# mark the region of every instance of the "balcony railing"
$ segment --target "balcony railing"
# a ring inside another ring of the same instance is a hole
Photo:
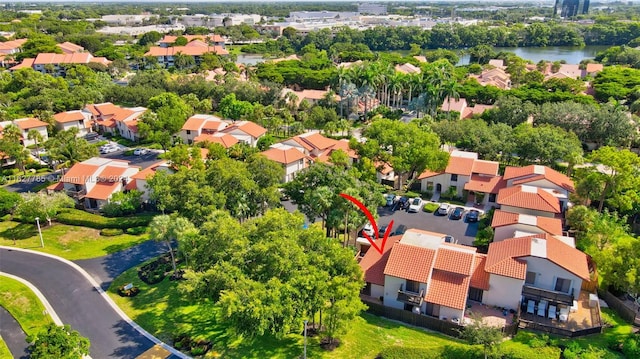
[[[420,306],[423,302],[424,298],[424,291],[420,291],[420,293],[409,291],[403,290],[403,285],[401,285],[398,293],[397,300],[404,303],[409,304],[416,306]]]
[[[522,290],[522,295],[528,298],[533,299],[537,301],[542,300],[546,300],[550,302],[565,304],[569,306],[573,306],[574,296],[571,294],[538,288],[525,285]]]
[[[85,196],[86,196],[87,192],[86,189],[83,189],[79,190],[66,190],[66,194],[71,197],[74,198],[81,198]]]

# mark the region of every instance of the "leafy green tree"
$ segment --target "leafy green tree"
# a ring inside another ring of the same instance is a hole
[[[239,120],[243,117],[249,115],[253,110],[253,106],[250,102],[237,100],[235,93],[231,93],[224,97],[219,103],[218,110],[222,116],[235,120]]]
[[[162,34],[156,31],[149,31],[151,32],[144,33],[138,40],[138,44],[142,46],[151,45],[155,44],[157,42],[162,38]]]
[[[487,359],[489,354],[492,353],[494,346],[500,343],[503,337],[500,328],[486,324],[484,322],[482,317],[478,315],[473,315],[471,323],[464,326],[464,327],[460,332],[462,338],[468,341],[472,345],[482,345],[483,347],[485,359]]]
[[[8,191],[2,187],[0,190],[0,215],[3,216],[7,214],[12,213],[17,206],[21,202],[22,198],[18,193]]]
[[[151,111],[147,111],[142,117],[138,125],[141,136],[153,142],[159,143],[165,152],[171,144],[173,134],[177,133],[182,128],[188,117],[192,115],[193,109],[181,98],[177,94],[167,92],[150,98],[148,106]]]
[[[637,192],[640,185],[640,157],[636,154],[626,149],[620,150],[613,147],[606,146],[592,152],[586,159],[597,165],[601,165],[603,169],[597,169],[606,175],[600,177],[602,190],[599,200],[598,212],[602,212],[604,207],[605,201],[612,207],[624,212],[631,210],[636,204],[640,202],[640,198]]]
[[[537,112],[537,107],[530,102],[524,102],[517,98],[509,96],[501,97],[496,101],[496,108],[489,112],[489,118],[492,122],[503,123],[513,127],[518,125],[527,121],[530,116]]]
[[[513,134],[516,151],[522,161],[532,163],[538,161],[543,164],[551,165],[560,160],[566,160],[582,154],[582,147],[580,141],[574,133],[565,131],[560,128],[549,125],[545,125],[534,127],[527,123],[523,123],[514,129]]]
[[[73,208],[75,205],[74,201],[64,193],[58,192],[51,195],[44,193],[21,193],[22,199],[18,204],[15,210],[14,215],[21,218],[24,221],[34,223],[36,217],[47,220],[48,225],[51,225],[51,221],[65,208]]]
[[[29,152],[24,147],[22,143],[22,132],[15,124],[10,124],[4,128],[2,132],[3,136],[0,139],[0,151],[4,152],[8,156],[16,161],[17,166],[24,172],[26,172],[25,165],[29,158]]]
[[[50,323],[36,334],[27,337],[27,342],[30,343],[29,349],[31,358],[38,359],[60,358],[61,359],[79,359],[89,354],[90,343],[88,339],[83,337],[76,331],[71,329],[70,325],[60,326]]]
[[[55,39],[49,36],[42,34],[36,34],[30,36],[28,40],[22,45],[21,50],[16,56],[16,60],[20,61],[25,58],[34,58],[40,53],[62,53],[62,51],[57,45]]]
[[[40,153],[39,149],[40,149],[39,145],[43,142],[43,137],[40,132],[34,129],[30,129],[27,134],[27,138],[35,142],[36,150],[38,157],[39,159],[40,157]]]
[[[98,155],[98,151],[96,147],[90,144],[83,138],[77,137],[78,129],[76,127],[65,131],[61,131],[44,143],[52,160],[60,161],[60,167],[70,167],[74,164]]]
[[[113,194],[109,202],[101,208],[107,217],[116,217],[133,214],[141,209],[142,201],[142,193],[137,190],[126,191],[128,192],[119,191]]]
[[[184,234],[194,228],[193,224],[183,217],[164,215],[158,215],[151,221],[149,228],[149,236],[156,241],[161,242],[167,245],[171,257],[174,274],[177,270],[176,265],[176,258],[173,250],[173,246],[172,242],[177,241],[179,242]]]

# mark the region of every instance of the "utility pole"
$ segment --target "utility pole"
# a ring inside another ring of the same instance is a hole
[[[39,234],[41,245],[42,248],[44,248],[44,245],[43,238],[39,221],[39,217],[36,217],[35,219],[36,221]]]

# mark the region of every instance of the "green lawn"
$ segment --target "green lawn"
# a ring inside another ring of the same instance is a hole
[[[8,348],[5,342],[1,339],[0,340],[0,358],[3,359],[13,359],[13,357]]]
[[[230,45],[225,48],[228,50],[229,54],[238,55],[242,54],[241,49],[246,45]]]
[[[33,334],[46,325],[52,322],[50,316],[44,313],[45,309],[44,306],[32,291],[25,285],[18,281],[4,276],[0,276],[0,306],[4,307],[16,319],[27,335]],[[2,353],[2,349],[0,349],[0,354]]]
[[[45,248],[41,248],[36,225],[8,221],[0,222],[0,245],[12,246],[45,252],[71,260],[94,258],[122,250],[143,242],[148,239],[148,235],[133,235],[125,234],[109,237],[99,235],[100,231],[96,229],[54,223],[51,227],[43,226],[42,232]]]

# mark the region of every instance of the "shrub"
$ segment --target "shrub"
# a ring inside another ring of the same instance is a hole
[[[432,213],[436,211],[439,206],[437,203],[426,203],[423,208],[423,211],[425,212]]]
[[[117,236],[123,234],[123,230],[118,228],[105,228],[100,231],[100,235],[103,236]]]
[[[124,151],[124,155],[127,156],[132,156],[134,154],[134,150],[126,150],[128,151]]]
[[[118,287],[118,294],[123,297],[135,297],[138,293],[139,295],[140,290],[137,286],[136,288],[135,286],[129,289],[125,289],[125,285]]]
[[[144,226],[141,226],[137,227],[128,228],[124,231],[128,234],[135,235],[140,235],[146,233],[148,227]]]
[[[415,348],[396,346],[391,346],[386,348],[385,348],[378,354],[377,359],[438,359],[442,358],[441,352],[433,349],[419,348]]]
[[[109,218],[102,216],[75,209],[67,209],[57,215],[58,222],[65,224],[79,226],[83,226],[97,229],[112,228],[119,228],[124,230],[133,227],[148,226],[154,215],[148,214],[125,217]]]
[[[50,169],[47,167],[43,167],[43,168],[38,169],[37,168],[36,173],[46,173],[50,172]]]

